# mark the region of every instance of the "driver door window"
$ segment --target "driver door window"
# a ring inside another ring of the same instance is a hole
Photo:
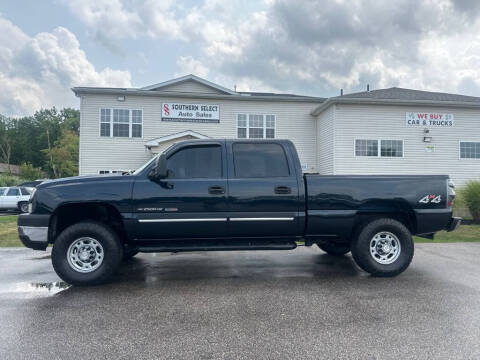
[[[168,158],[167,163],[167,168],[169,171],[168,178],[177,179],[184,179],[205,178],[216,179],[222,177],[222,152],[220,146],[193,146],[181,149]]]

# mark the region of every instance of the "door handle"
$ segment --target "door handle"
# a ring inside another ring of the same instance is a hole
[[[278,194],[290,194],[291,192],[291,188],[287,186],[276,186],[274,190],[275,193]]]
[[[225,188],[221,186],[212,186],[208,188],[208,192],[211,194],[224,194],[225,192]]]

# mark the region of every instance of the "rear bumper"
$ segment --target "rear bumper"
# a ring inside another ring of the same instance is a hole
[[[446,230],[447,231],[449,232],[454,231],[460,226],[462,219],[463,218],[456,217],[452,217],[450,220],[449,224],[447,225]]]
[[[448,229],[453,219],[452,214],[452,208],[443,208],[441,209],[416,209],[415,212],[417,224],[417,229],[416,234],[429,234]]]
[[[18,231],[19,237],[24,246],[36,250],[45,250],[48,245],[48,235],[49,215],[23,214],[18,216]]]

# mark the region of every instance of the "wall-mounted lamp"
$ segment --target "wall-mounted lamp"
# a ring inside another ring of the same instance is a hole
[[[121,102],[125,101],[125,96],[121,95],[123,96],[117,96],[117,101],[121,101]]]
[[[424,136],[423,138],[423,142],[427,143],[431,143],[432,141],[432,137],[428,136]]]

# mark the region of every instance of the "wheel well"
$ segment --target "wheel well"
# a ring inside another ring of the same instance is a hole
[[[56,209],[51,217],[49,229],[49,242],[53,243],[58,235],[66,228],[76,223],[87,220],[92,220],[106,224],[116,232],[123,244],[127,241],[127,239],[125,228],[120,214],[116,208],[109,204],[103,203],[70,203],[61,206]]]
[[[357,220],[356,220],[352,231],[351,240],[355,238],[360,230],[367,224],[375,220],[382,218],[388,218],[396,220],[400,222],[407,227],[411,234],[416,234],[416,223],[415,216],[413,211],[405,211],[403,212],[385,212],[379,213],[361,212],[357,214]]]

